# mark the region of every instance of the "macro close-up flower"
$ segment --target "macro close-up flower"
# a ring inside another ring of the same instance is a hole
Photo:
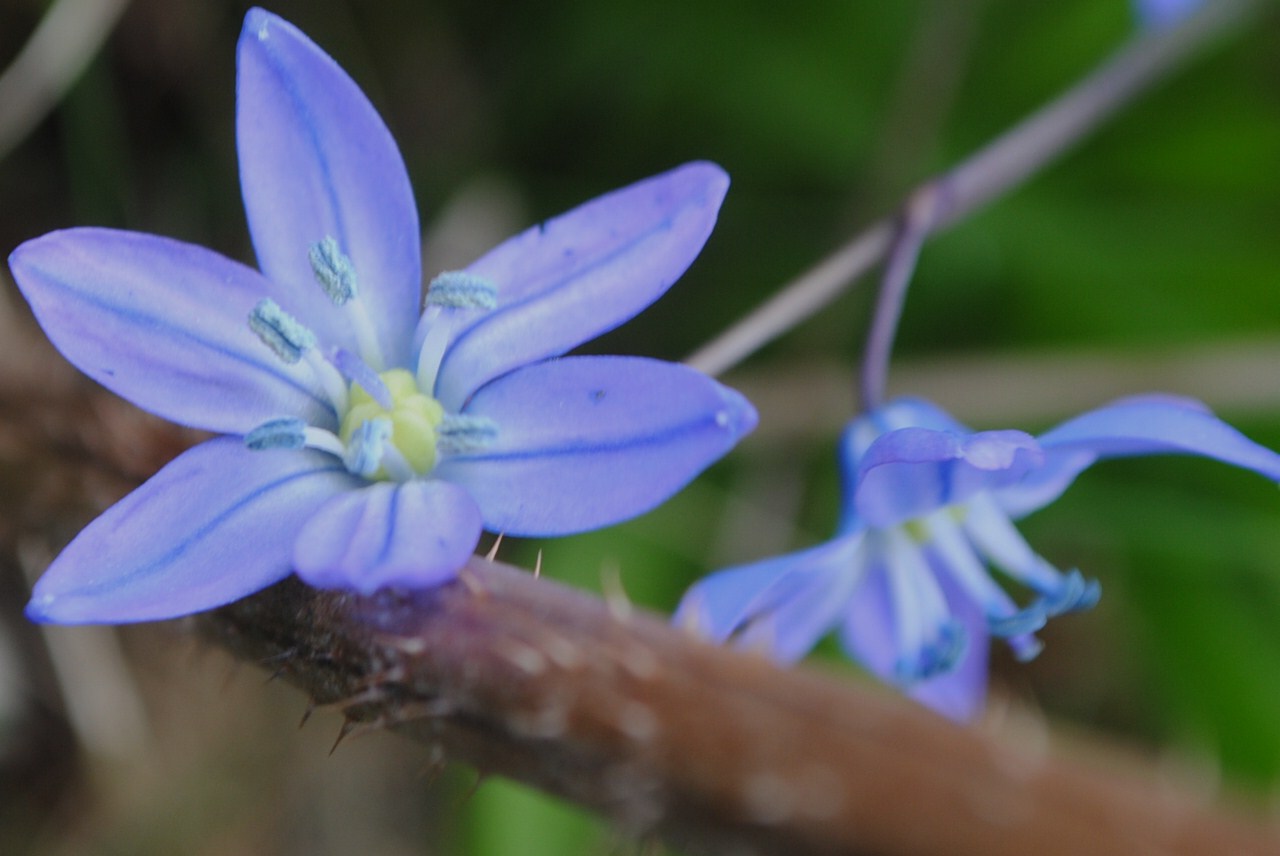
[[[688,367],[645,358],[561,355],[632,317],[663,294],[697,256],[714,225],[729,179],[715,164],[691,163],[594,200],[506,241],[466,268],[433,276],[423,296],[419,219],[406,168],[387,128],[359,88],[334,61],[291,24],[257,8],[245,18],[238,49],[236,134],[243,197],[259,271],[205,249],[158,236],[98,228],[61,230],[24,243],[9,258],[13,275],[45,332],[64,356],[100,384],[155,415],[222,435],[183,453],[82,531],[39,579],[27,611],[38,622],[89,623],[161,619],[216,607],[261,589],[294,572],[310,584],[369,593],[384,586],[426,587],[452,578],[472,554],[482,531],[549,537],[601,527],[645,512],[672,495],[754,427],[755,411],[743,397]]]
[[[683,598],[674,622],[713,640],[763,652],[784,663],[800,659],[833,629],[845,651],[872,673],[953,719],[968,720],[981,712],[986,692],[989,639],[1002,638],[1021,661],[1036,657],[1041,647],[1034,634],[1053,616],[1090,607],[1099,599],[1100,586],[1074,570],[1061,572],[1028,545],[1011,522],[1054,502],[1084,469],[1105,458],[1190,453],[1248,469],[1280,481],[1280,456],[1237,433],[1197,401],[1164,396],[1127,398],[1076,417],[1037,437],[1015,430],[971,432],[931,402],[901,398],[851,422],[841,441],[842,509],[836,536],[827,542],[799,552],[717,572],[696,583]],[[992,571],[1032,594],[1021,604],[1008,594]]]

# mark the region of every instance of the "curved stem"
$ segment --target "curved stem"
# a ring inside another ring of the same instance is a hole
[[[58,0],[49,9],[19,55],[0,76],[0,159],[9,153],[53,108],[96,54],[128,4],[128,0]]]
[[[906,205],[900,227],[890,250],[861,369],[860,399],[863,411],[873,411],[883,403],[889,362],[906,295],[924,239],[932,227],[939,207],[940,188],[927,184],[914,194]]]
[[[946,187],[946,206],[940,207],[930,232],[951,224],[1017,185],[1073,146],[1149,87],[1185,63],[1208,43],[1237,26],[1264,6],[1268,0],[1216,0],[1178,27],[1152,32],[1136,40],[1065,93],[1000,136],[947,173],[927,183]],[[895,242],[895,218],[882,219],[774,294],[770,299],[685,359],[688,364],[712,375],[721,374],[822,309],[889,253]]]

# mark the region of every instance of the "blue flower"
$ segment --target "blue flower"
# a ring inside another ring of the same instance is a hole
[[[508,240],[468,267],[435,276],[422,299],[419,223],[406,170],[388,130],[353,81],[298,29],[257,8],[247,14],[238,47],[237,134],[242,189],[260,272],[198,247],[151,235],[92,228],[54,232],[20,246],[9,259],[15,278],[52,342],[80,370],[140,407],[178,423],[226,435],[186,451],[79,534],[38,581],[27,611],[38,622],[89,623],[161,619],[219,606],[296,573],[312,585],[369,592],[388,585],[423,587],[451,579],[474,551],[482,529],[526,536],[561,535],[611,524],[646,511],[669,497],[755,426],[756,414],[745,398],[687,367],[643,358],[560,355],[630,318],[664,293],[695,258],[712,230],[729,179],[713,164],[693,163],[606,195]]]
[[[1033,658],[1041,647],[1034,634],[1052,616],[1093,606],[1100,588],[1074,570],[1062,573],[1030,548],[1011,522],[1056,500],[1083,469],[1104,458],[1166,453],[1196,454],[1250,469],[1280,481],[1280,456],[1248,440],[1193,400],[1151,396],[1122,400],[1072,419],[1037,438],[1015,430],[970,432],[933,404],[905,398],[851,422],[841,442],[844,504],[836,536],[826,543],[797,553],[719,572],[695,584],[681,602],[674,621],[721,642],[761,650],[786,663],[802,658],[828,631],[836,630],[846,652],[879,677],[901,687],[922,702],[956,719],[971,719],[981,708],[985,692],[989,637],[1003,638],[1021,660]],[[992,569],[1032,593],[1020,606],[993,577]]]

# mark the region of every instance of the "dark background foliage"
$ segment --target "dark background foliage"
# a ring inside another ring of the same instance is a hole
[[[431,272],[464,262],[508,233],[604,191],[695,157],[721,162],[734,182],[715,235],[693,269],[665,300],[589,349],[680,359],[874,218],[892,211],[910,187],[952,164],[1071,83],[1134,34],[1129,7],[1120,1],[921,0],[894,4],[812,0],[801,11],[765,0],[561,0],[539,3],[292,1],[273,6],[327,49],[368,92],[400,143],[420,202]],[[1041,429],[1070,414],[1066,402],[1101,403],[1135,376],[1205,398],[1260,442],[1280,443],[1280,282],[1280,22],[1274,14],[1201,57],[1037,178],[926,245],[901,333],[895,389],[910,393],[913,380],[974,426]],[[594,821],[522,789],[452,769],[438,776],[419,749],[377,736],[325,756],[332,720],[293,730],[304,701],[190,642],[179,624],[111,631],[53,628],[42,642],[68,650],[54,681],[39,638],[16,616],[26,583],[15,577],[4,605],[13,666],[1,669],[0,851],[52,853],[605,853],[620,846]],[[1050,720],[1115,736],[1215,784],[1269,794],[1280,777],[1280,499],[1262,480],[1199,461],[1160,459],[1103,465],[1022,528],[1050,560],[1101,579],[1105,595],[1098,610],[1052,624],[1042,658],[1024,668],[998,655],[992,720]],[[0,164],[0,248],[69,224],[108,225],[171,235],[252,260],[239,199],[233,133],[235,44],[246,3],[197,0],[136,0],[78,83]],[[762,428],[738,452],[659,511],[604,532],[542,544],[507,544],[505,558],[531,566],[540,548],[545,573],[592,588],[618,581],[635,601],[665,611],[698,573],[810,543],[829,533],[837,495],[832,440],[853,406],[852,379],[868,315],[869,287],[852,293],[730,374],[729,382],[788,394],[762,399]],[[8,0],[0,6],[0,63],[14,57],[46,8],[43,2]],[[105,648],[108,665],[76,678],[64,663]],[[79,695],[106,735],[65,712]],[[861,679],[829,651],[829,667]],[[1031,365],[1033,384],[1013,383]]]

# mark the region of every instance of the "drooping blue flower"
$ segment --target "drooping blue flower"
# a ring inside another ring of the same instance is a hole
[[[971,432],[931,403],[904,398],[852,421],[842,439],[843,506],[836,537],[808,550],[718,572],[696,583],[684,597],[674,620],[712,639],[763,651],[785,663],[801,658],[827,633],[835,629],[846,652],[879,677],[904,689],[920,701],[956,719],[969,719],[980,711],[985,693],[989,637],[1003,638],[1021,660],[1031,659],[1041,648],[1034,634],[1052,616],[1093,606],[1100,587],[1074,570],[1062,573],[1031,549],[1011,522],[1056,500],[1082,470],[1104,458],[1167,453],[1195,454],[1250,469],[1280,481],[1280,456],[1250,441],[1193,400],[1150,396],[1122,400],[1072,419],[1037,438],[1014,430]],[[1032,592],[1017,603],[993,574]]]
[[[712,163],[692,163],[602,197],[508,240],[465,269],[436,275],[422,298],[419,223],[404,163],[384,123],[352,80],[299,30],[259,8],[248,13],[238,47],[237,136],[243,197],[261,273],[202,248],[156,236],[95,228],[58,231],[21,245],[9,259],[15,278],[52,342],[71,362],[106,387],[161,417],[224,435],[186,451],[79,534],[38,581],[27,613],[38,622],[91,623],[161,619],[219,606],[296,573],[311,584],[367,592],[389,585],[424,587],[452,578],[473,552],[482,529],[528,536],[559,535],[604,526],[646,511],[669,497],[755,426],[756,413],[741,395],[684,366],[636,357],[560,356],[625,321],[662,295],[696,257],[714,225],[729,179]]]

